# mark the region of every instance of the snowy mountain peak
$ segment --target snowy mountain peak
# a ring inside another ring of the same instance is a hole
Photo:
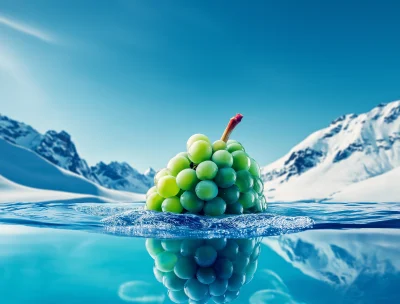
[[[312,199],[319,199],[326,198],[336,193],[346,186],[387,172],[400,165],[400,100],[386,104],[377,106],[369,112],[360,115],[350,114],[341,116],[332,122],[328,127],[315,132],[293,148],[287,155],[262,169],[263,178],[266,183],[265,187],[267,195],[271,200]]]

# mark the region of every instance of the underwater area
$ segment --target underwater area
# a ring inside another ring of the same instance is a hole
[[[0,303],[12,304],[27,303],[238,303],[396,303],[400,297],[400,203],[345,203],[321,202],[271,203],[266,213],[216,218],[211,218],[185,214],[177,215],[144,211],[142,204],[116,204],[48,202],[0,204]]]

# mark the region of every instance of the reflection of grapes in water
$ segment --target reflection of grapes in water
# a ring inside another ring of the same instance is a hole
[[[257,262],[260,251],[259,241],[255,239],[237,239],[183,240],[168,240],[146,239],[146,248],[150,255],[155,261],[153,271],[155,278],[167,288],[170,300],[175,303],[207,303],[210,299],[216,303],[229,303],[236,299],[239,295],[241,287],[252,280],[257,268]]]
[[[187,143],[187,152],[182,152],[172,158],[168,163],[167,167],[158,172],[155,177],[155,186],[150,189],[146,196],[146,209],[159,212],[188,213],[211,216],[219,216],[226,214],[256,213],[265,211],[267,206],[263,190],[263,183],[261,179],[260,167],[255,160],[251,158],[240,143],[234,140],[228,140],[230,134],[235,127],[242,119],[242,115],[238,114],[231,119],[221,139],[212,144],[208,137],[202,134],[196,134],[190,137]]]

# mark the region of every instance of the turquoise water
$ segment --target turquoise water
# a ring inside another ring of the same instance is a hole
[[[159,282],[165,274],[155,273],[150,243],[165,249],[176,256],[177,261],[184,261],[185,257],[193,261],[198,248],[208,246],[214,247],[216,256],[202,257],[203,262],[211,263],[212,272],[220,280],[232,270],[235,279],[228,280],[229,288],[222,297],[214,298],[217,302],[230,301],[234,303],[397,303],[400,297],[400,204],[346,204],[306,202],[293,204],[271,204],[267,215],[233,220],[210,220],[178,217],[167,219],[151,213],[142,213],[136,209],[136,205],[66,204],[55,202],[46,204],[3,204],[0,208],[0,303],[172,303],[168,296],[188,293],[193,297],[201,297],[206,286],[206,293],[201,301],[190,303],[204,303],[209,298],[210,286],[184,285],[188,279],[164,278],[164,284]],[[225,260],[227,267],[215,267],[218,260]],[[160,262],[157,266],[163,268],[166,264]],[[167,292],[171,287],[178,290]]]

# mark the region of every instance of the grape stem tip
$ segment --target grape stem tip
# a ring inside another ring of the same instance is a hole
[[[241,121],[243,117],[243,115],[239,113],[230,119],[230,120],[221,138],[222,141],[227,142],[229,138],[230,135],[234,129]]]

